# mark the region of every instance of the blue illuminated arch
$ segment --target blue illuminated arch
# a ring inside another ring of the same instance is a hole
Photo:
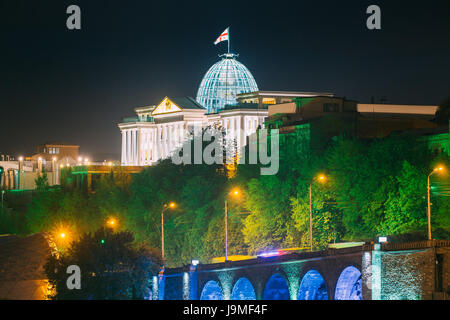
[[[210,280],[205,285],[202,290],[200,300],[223,300],[223,295],[222,290],[219,285],[216,281]]]
[[[231,300],[256,300],[256,295],[253,287],[251,283],[247,278],[243,277],[242,276],[235,284],[233,288],[231,296]]]
[[[336,285],[335,296],[335,300],[362,300],[362,282],[361,273],[358,269],[353,266],[348,266],[350,267],[345,268],[340,275]]]
[[[271,277],[268,281],[265,287],[263,296],[263,300],[289,300],[290,298],[288,285],[284,277],[279,274],[275,274],[271,276]]]
[[[298,295],[297,300],[328,300],[328,295],[326,286],[325,282],[323,278],[319,272],[315,270],[309,270],[303,277],[298,291]]]

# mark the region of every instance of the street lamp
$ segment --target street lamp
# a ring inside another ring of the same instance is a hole
[[[228,221],[227,223],[228,218],[227,199],[225,199],[224,204],[224,210],[225,230],[225,261],[227,261],[228,257]],[[235,188],[231,190],[230,195],[235,196],[235,197],[240,195],[240,190],[237,188]]]
[[[23,164],[23,157],[21,156],[17,159],[19,160],[18,167],[18,189],[21,189],[21,176]]]
[[[115,228],[118,224],[117,220],[114,218],[109,218],[107,221],[107,226],[112,227],[110,228]]]
[[[431,212],[430,193],[430,178],[434,173],[438,173],[443,172],[445,168],[441,165],[433,169],[433,171],[428,175],[427,180],[427,206],[428,226],[428,240],[432,240],[431,235]]]
[[[164,213],[167,209],[171,208],[172,209],[176,207],[176,204],[173,202],[168,203],[170,204],[164,204],[161,214],[161,232],[162,238],[162,259],[164,264],[165,253],[164,248]]]
[[[309,186],[309,224],[310,244],[310,250],[312,253],[313,249],[313,245],[312,228],[312,185],[316,180],[319,182],[324,183],[326,180],[326,176],[322,174],[319,175],[313,178]]]

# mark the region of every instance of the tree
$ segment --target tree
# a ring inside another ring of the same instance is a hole
[[[67,251],[62,252],[59,256],[55,255],[50,256],[45,266],[45,271],[50,283],[55,290],[50,298],[58,300],[69,299],[141,299],[148,297],[152,277],[158,272],[161,265],[160,252],[142,244],[135,244],[133,235],[130,231],[114,232],[109,229],[102,228],[93,233],[84,234],[79,241],[74,241]],[[67,269],[71,264],[79,267],[81,271],[81,289],[68,289],[66,284],[68,276]]]
[[[442,101],[436,113],[435,120],[438,123],[443,124],[447,124],[449,123],[450,115],[450,97],[448,97],[448,98]]]
[[[45,170],[44,171],[43,169],[42,174],[38,175],[38,176],[35,180],[36,190],[39,192],[44,192],[49,190],[49,185],[48,178],[47,174]]]

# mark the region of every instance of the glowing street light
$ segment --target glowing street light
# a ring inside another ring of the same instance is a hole
[[[317,179],[317,181],[322,183],[326,182],[326,176],[323,174],[321,174],[313,178],[309,186],[309,206],[310,204],[309,213],[309,224],[310,244],[310,250],[312,253],[313,249],[313,245],[312,226],[312,185]]]
[[[225,218],[224,216],[225,224],[225,261],[227,261],[228,257],[228,226],[227,219],[228,221],[227,199],[225,199],[224,204],[224,208]],[[240,189],[236,188],[233,188],[229,194],[236,197],[240,195]]]
[[[432,240],[431,231],[431,211],[430,192],[430,177],[435,173],[442,173],[445,169],[445,167],[441,165],[433,169],[433,171],[428,175],[427,180],[427,206],[428,226],[428,240]]]
[[[115,228],[118,224],[117,219],[113,218],[109,218],[107,221],[107,226],[112,227],[110,228]]]
[[[164,204],[161,214],[161,232],[162,250],[162,258],[164,264],[165,253],[164,248],[164,212],[169,208],[174,209],[176,206],[177,205],[173,202],[168,203],[170,204]]]
[[[19,159],[18,168],[18,186],[20,190],[21,188],[21,179],[23,163],[23,157],[21,156],[19,156],[18,161]]]

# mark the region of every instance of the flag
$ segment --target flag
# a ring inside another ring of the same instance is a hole
[[[214,43],[214,45],[218,44],[220,42],[225,41],[229,41],[229,28],[230,27],[226,28],[224,32],[220,35]]]

